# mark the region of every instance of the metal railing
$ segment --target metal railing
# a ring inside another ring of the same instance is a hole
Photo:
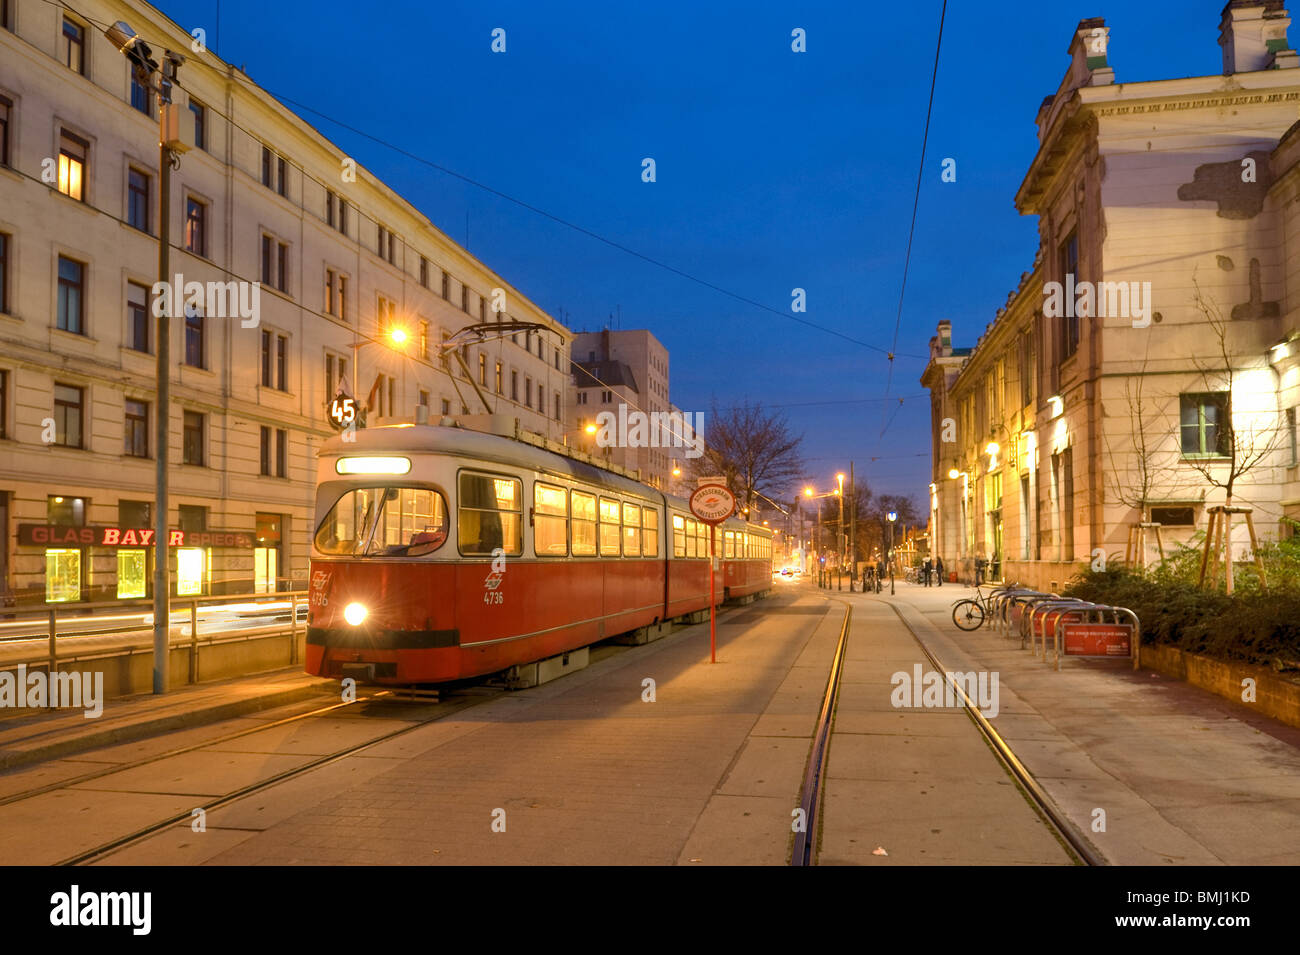
[[[45,639],[49,647],[45,659],[51,674],[56,671],[60,660],[79,661],[115,656],[132,647],[118,646],[102,651],[59,656],[59,639],[108,636],[147,631],[152,625],[152,599],[139,599],[78,603],[27,610],[19,609],[5,615],[6,621],[11,627],[18,618],[30,617],[33,623],[44,622],[42,634],[26,633],[0,638],[0,645]],[[175,639],[177,628],[184,637],[184,623],[178,629],[176,617],[188,615],[189,639],[189,683],[198,682],[199,632],[200,607],[229,605],[233,608],[254,606],[245,611],[256,616],[269,616],[255,613],[255,605],[266,604],[272,612],[280,609],[272,605],[289,603],[290,665],[297,664],[297,643],[299,631],[298,608],[306,606],[308,590],[292,591],[177,597],[171,599],[170,646],[174,650],[180,642]],[[269,636],[285,630],[279,623],[266,626],[211,632],[203,642],[212,645]],[[115,626],[94,626],[93,612],[103,610],[130,610],[139,608],[144,611],[139,621]],[[43,661],[34,660],[0,663],[0,669],[23,662],[38,663]],[[86,618],[74,621],[81,626],[67,626],[69,617]],[[225,633],[225,639],[212,639]]]

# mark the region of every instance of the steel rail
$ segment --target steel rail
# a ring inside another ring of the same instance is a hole
[[[1090,866],[1105,866],[1110,864],[1100,853],[1078,830],[1019,760],[1012,750],[965,692],[960,683],[950,677],[948,672],[908,622],[895,603],[889,602],[891,607],[936,671],[942,673],[960,697],[967,713],[981,731],[1003,765],[1022,788],[1060,836],[1083,862]]]
[[[801,793],[802,830],[796,831],[790,862],[791,866],[812,866],[816,840],[822,776],[830,739],[831,729],[847,645],[851,616],[851,607],[845,602],[845,612],[837,648],[833,659],[826,690],[814,735]]]

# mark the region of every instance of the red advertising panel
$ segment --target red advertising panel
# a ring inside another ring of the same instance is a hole
[[[1133,629],[1131,624],[1095,624],[1067,623],[1064,628],[1064,654],[1069,655],[1096,656],[1131,656],[1131,648]]]

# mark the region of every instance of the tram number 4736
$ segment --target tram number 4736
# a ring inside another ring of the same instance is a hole
[[[483,598],[484,605],[500,605],[504,603],[504,597],[500,592],[490,591],[484,593]]]

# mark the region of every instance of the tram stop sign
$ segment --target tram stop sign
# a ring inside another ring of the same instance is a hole
[[[728,488],[720,484],[703,484],[692,493],[689,503],[691,511],[699,520],[711,525],[720,524],[732,515],[736,508],[736,499]]]

